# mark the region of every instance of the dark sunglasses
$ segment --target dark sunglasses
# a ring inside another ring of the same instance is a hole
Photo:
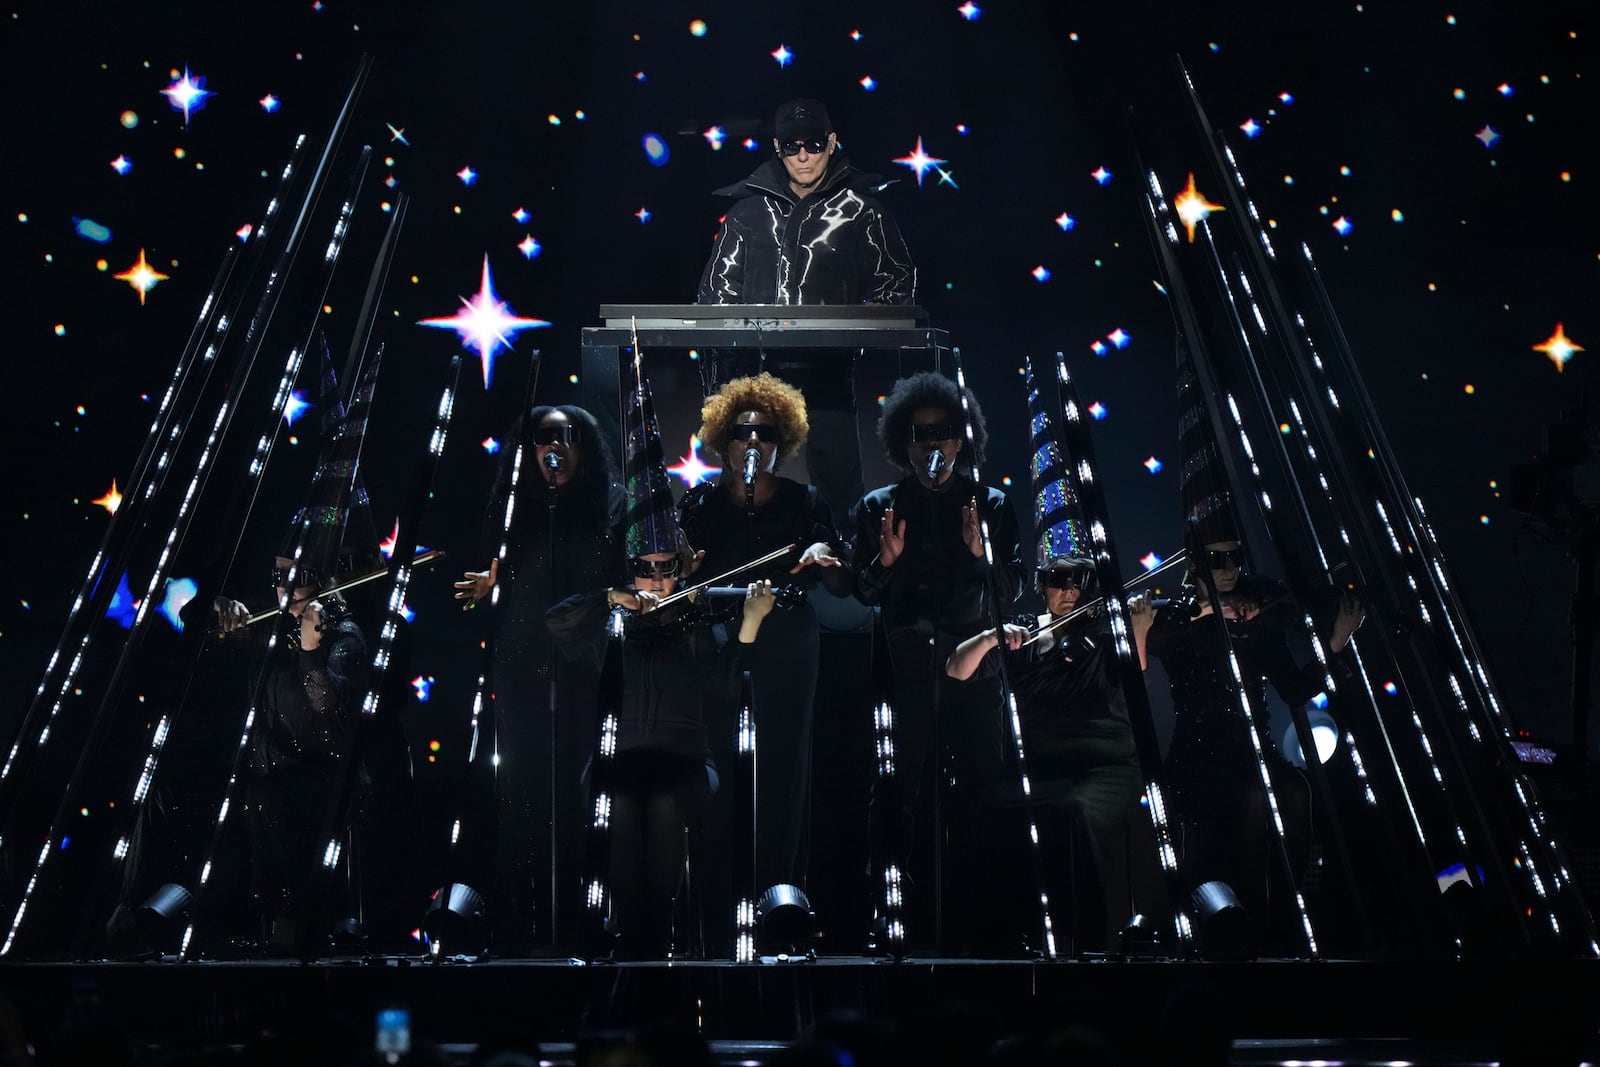
[[[766,443],[777,443],[780,437],[777,427],[769,424],[753,423],[751,424],[736,424],[730,428],[728,437],[729,441],[746,441],[752,434],[759,440]]]
[[[911,429],[911,439],[913,443],[928,443],[958,440],[961,435],[961,424],[950,422],[941,422],[929,424],[912,424]]]
[[[552,445],[559,444],[571,446],[580,442],[582,438],[580,427],[568,425],[535,428],[534,440],[537,445]]]
[[[1039,571],[1038,578],[1040,586],[1046,588],[1084,590],[1095,575],[1092,570],[1080,567],[1073,567]]]
[[[819,155],[823,153],[827,146],[826,140],[810,139],[798,139],[779,145],[779,153],[785,157],[792,157],[798,154],[803,149],[812,155]]]
[[[1244,563],[1244,554],[1242,549],[1233,549],[1229,550],[1207,550],[1205,554],[1207,567],[1212,570],[1237,569],[1243,569]]]
[[[679,577],[681,569],[681,558],[675,557],[669,560],[657,561],[634,558],[631,562],[634,578],[653,578],[662,579]]]

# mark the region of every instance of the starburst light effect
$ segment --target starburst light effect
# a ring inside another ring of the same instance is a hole
[[[682,481],[686,488],[692,488],[721,474],[721,469],[707,463],[703,454],[703,444],[697,435],[691,435],[688,455],[681,457],[678,463],[666,468],[667,472]]]
[[[1212,212],[1225,210],[1224,206],[1210,202],[1197,188],[1193,172],[1189,172],[1186,186],[1174,198],[1174,207],[1186,230],[1188,242],[1192,244],[1196,225],[1207,218]]]
[[[905,156],[891,161],[907,167],[915,173],[920,187],[927,171],[949,161],[945,159],[932,157],[925,151],[922,139],[920,135],[913,150]]]
[[[453,316],[419,320],[418,325],[434,328],[456,330],[464,347],[478,351],[482,363],[485,389],[492,385],[493,361],[502,349],[510,350],[515,333],[522,330],[550,326],[549,322],[541,319],[518,317],[511,312],[506,302],[500,299],[494,292],[489,260],[485,253],[479,292],[469,297],[461,297],[462,308]]]
[[[157,283],[169,279],[169,276],[158,272],[147,262],[145,249],[141,248],[138,261],[124,272],[112,275],[115,279],[125,281],[138,292],[141,306],[145,304],[145,296]]]
[[[161,91],[168,99],[172,109],[183,113],[186,127],[192,113],[204,108],[207,97],[214,94],[204,89],[205,77],[193,77],[186,67],[183,76]]]
[[[1565,335],[1563,323],[1558,322],[1552,335],[1544,342],[1531,348],[1545,354],[1557,368],[1558,372],[1564,371],[1565,364],[1577,353],[1586,350],[1581,346],[1576,344]]]
[[[115,514],[121,504],[123,496],[119,491],[115,478],[111,487],[105,495],[90,502],[104,508],[111,514]]]

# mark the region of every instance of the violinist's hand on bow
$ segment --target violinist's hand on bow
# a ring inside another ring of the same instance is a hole
[[[462,580],[454,583],[454,599],[464,601],[463,610],[468,610],[476,606],[478,602],[489,596],[498,580],[498,559],[491,561],[488,570],[481,572],[465,572]]]
[[[970,552],[976,557],[983,558],[984,552],[982,533],[979,520],[979,510],[975,496],[962,510],[963,539]]]
[[[628,610],[644,614],[656,609],[663,598],[658,594],[650,591],[627,588],[614,588],[607,591],[607,603],[609,607],[622,607]]]
[[[250,613],[247,607],[241,602],[219,595],[214,600],[213,608],[217,629],[223,634],[231,633],[246,626]]]
[[[1130,598],[1127,604],[1130,626],[1136,638],[1148,633],[1154,623],[1158,609],[1154,606],[1148,593],[1141,593]]]
[[[826,542],[818,542],[807,547],[800,557],[796,565],[790,570],[789,574],[797,574],[806,568],[812,566],[817,566],[825,568],[841,566],[841,561],[833,555],[831,548]]]

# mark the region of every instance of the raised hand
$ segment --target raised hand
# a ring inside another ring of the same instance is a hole
[[[979,512],[975,496],[962,510],[963,540],[973,555],[981,558],[984,554],[982,534],[979,522]]]
[[[893,507],[886,508],[880,523],[879,538],[880,544],[878,561],[881,566],[886,567],[892,566],[905,549],[905,520],[896,521]]]
[[[831,547],[825,542],[817,542],[808,547],[801,555],[796,565],[790,570],[789,574],[797,574],[807,567],[815,565],[826,568],[841,566],[841,561],[832,554]]]
[[[464,609],[474,607],[481,600],[490,595],[498,580],[498,559],[491,561],[488,570],[481,572],[465,572],[462,580],[454,583],[454,599],[468,602],[463,605]]]

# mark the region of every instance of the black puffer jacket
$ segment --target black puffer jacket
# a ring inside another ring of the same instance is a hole
[[[899,229],[875,196],[885,185],[878,176],[862,174],[837,152],[820,187],[802,200],[794,197],[782,161],[769,159],[744,180],[716,191],[739,199],[727,213],[698,289],[697,302],[704,304],[910,304],[915,294],[915,268]]]

